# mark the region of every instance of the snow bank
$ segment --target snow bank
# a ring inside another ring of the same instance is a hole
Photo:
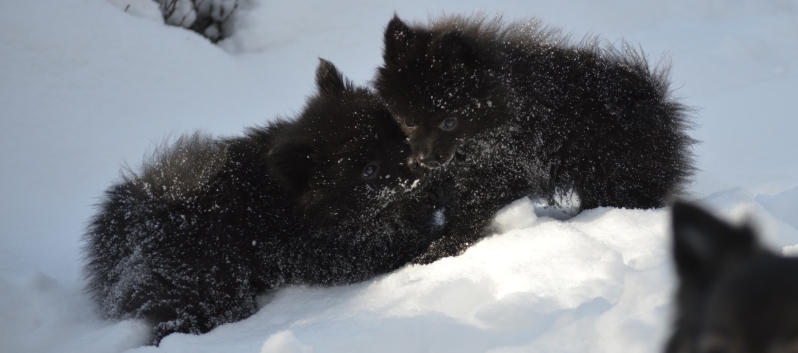
[[[669,245],[669,209],[635,210],[604,208],[586,211],[565,222],[534,214],[535,206],[529,199],[518,200],[496,215],[503,231],[479,242],[461,256],[444,259],[429,265],[411,265],[364,283],[330,288],[293,286],[262,297],[263,309],[244,321],[224,325],[204,335],[174,334],[166,337],[159,347],[137,347],[129,352],[411,352],[416,351],[445,352],[656,352],[667,337],[673,287]],[[0,341],[13,351],[125,351],[146,341],[147,326],[135,321],[112,323],[94,318],[91,305],[80,292],[67,290],[51,278],[37,272],[20,285],[2,283],[0,290],[15,305],[0,306],[1,327],[14,327]],[[718,193],[699,201],[733,223],[752,220],[764,231],[766,243],[775,250],[798,244],[798,231],[772,215],[743,188]]]
[[[103,321],[97,318],[93,305],[81,289],[69,289],[43,273],[36,271],[25,278],[15,281],[0,277],[0,352],[71,352],[80,353],[122,352],[142,345],[147,342],[149,327],[142,322],[132,321],[113,323]]]

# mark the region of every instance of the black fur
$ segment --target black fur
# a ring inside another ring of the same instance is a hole
[[[672,335],[666,348],[667,353],[757,353],[798,352],[798,259],[781,257],[762,248],[750,226],[734,227],[691,204],[677,203],[673,207],[673,254],[679,279],[677,298],[677,314]]]
[[[405,165],[410,152],[405,137],[374,93],[346,82],[331,63],[322,61],[317,72],[318,93],[309,99],[304,111],[293,121],[281,120],[264,127],[250,128],[244,136],[216,140],[198,133],[181,137],[173,145],[159,148],[138,173],[128,170],[121,181],[107,191],[84,237],[85,273],[88,289],[106,317],[116,319],[143,318],[153,325],[153,344],[172,332],[204,333],[219,325],[244,318],[257,311],[256,296],[284,285],[300,283],[329,285],[355,282],[398,268],[424,251],[436,236],[433,220],[434,207],[417,191],[424,176]]]
[[[413,152],[412,162],[433,168],[443,165],[455,195],[461,197],[449,211],[449,224],[454,226],[450,244],[439,246],[439,254],[424,260],[459,253],[469,243],[479,238],[497,210],[513,200],[527,195],[546,198],[550,203],[572,191],[579,197],[581,210],[599,207],[649,208],[662,206],[670,196],[681,191],[694,169],[690,148],[695,141],[685,133],[691,124],[685,108],[671,97],[666,68],[651,69],[642,55],[632,49],[618,50],[610,46],[599,46],[596,39],[574,44],[556,30],[543,28],[536,22],[506,24],[497,18],[449,16],[434,20],[428,25],[409,26],[395,16],[385,30],[384,62],[375,79],[376,88],[408,136]],[[451,130],[444,125],[453,123]]]

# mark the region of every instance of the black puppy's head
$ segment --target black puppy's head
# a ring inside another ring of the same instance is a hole
[[[277,140],[269,152],[270,171],[274,177],[289,189],[306,213],[328,219],[351,219],[369,217],[417,187],[425,178],[422,168],[410,169],[407,164],[410,149],[402,132],[387,109],[373,92],[365,88],[355,86],[346,80],[330,62],[322,59],[316,73],[318,92],[309,99],[305,108],[298,118]]]
[[[673,208],[674,257],[679,278],[678,313],[675,329],[667,348],[667,353],[798,353],[798,259],[778,257],[762,249],[749,226],[736,227],[723,222],[700,208],[684,203],[676,203]]]
[[[412,159],[427,167],[436,168],[448,162],[462,143],[478,133],[498,125],[497,117],[505,115],[506,95],[502,93],[500,79],[492,69],[497,60],[495,52],[490,48],[493,44],[478,38],[490,37],[489,32],[499,31],[498,22],[487,22],[482,18],[469,19],[458,17],[447,17],[435,22],[430,28],[410,27],[395,16],[389,23],[385,31],[383,56],[384,64],[379,68],[375,81],[375,86],[407,136],[412,149]]]

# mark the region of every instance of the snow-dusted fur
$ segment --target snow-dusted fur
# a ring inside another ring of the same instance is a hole
[[[663,206],[672,195],[679,193],[694,171],[691,146],[695,142],[686,132],[691,124],[686,108],[672,97],[666,67],[651,68],[642,54],[624,44],[621,50],[609,45],[599,45],[596,37],[575,43],[555,29],[543,27],[536,21],[507,23],[482,16],[444,16],[424,25],[407,25],[397,17],[391,20],[385,32],[384,63],[375,77],[376,88],[408,136],[413,152],[413,162],[433,168],[442,166],[444,177],[450,181],[453,196],[459,199],[449,211],[450,244],[441,244],[428,260],[458,253],[468,244],[479,238],[497,210],[513,200],[526,195],[545,198],[550,202],[573,191],[578,197],[581,209],[600,207],[650,208]]]
[[[310,98],[303,112],[293,121],[281,120],[263,127],[251,128],[241,137],[217,139],[198,133],[184,136],[156,150],[137,173],[128,169],[119,183],[108,189],[86,231],[84,249],[87,286],[105,317],[117,319],[143,318],[153,325],[153,344],[172,332],[204,333],[219,325],[247,317],[257,310],[256,296],[285,284],[303,283],[329,285],[359,281],[401,267],[427,248],[434,238],[433,208],[416,188],[423,177],[405,165],[410,150],[400,129],[374,93],[346,82],[331,63],[322,61],[317,72],[318,93]]]
[[[798,259],[777,256],[764,248],[750,226],[733,226],[690,204],[678,203],[673,206],[673,254],[679,279],[679,283],[676,301],[677,313],[673,332],[666,349],[667,353],[730,352],[743,353],[766,352],[794,352],[797,343],[795,334],[798,330]]]

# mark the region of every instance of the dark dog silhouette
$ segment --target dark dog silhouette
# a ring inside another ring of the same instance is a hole
[[[541,27],[537,22],[509,23],[480,17],[444,16],[425,25],[407,25],[395,16],[385,30],[384,61],[375,78],[376,88],[408,137],[412,150],[411,162],[433,169],[444,169],[442,179],[448,180],[454,200],[448,212],[450,245],[438,244],[440,256],[457,254],[468,244],[480,238],[496,212],[510,202],[524,196],[540,197],[552,204],[573,192],[579,197],[581,210],[599,207],[647,208],[662,207],[671,196],[679,193],[694,171],[691,149],[694,140],[685,133],[691,124],[686,108],[672,97],[666,67],[651,69],[643,55],[633,49],[619,50],[609,46],[600,46],[597,39],[574,43],[555,29]]]
[[[84,236],[85,270],[87,286],[105,317],[116,319],[143,318],[153,325],[153,344],[172,332],[204,333],[221,324],[246,318],[258,309],[255,297],[284,285],[297,283],[331,285],[360,281],[401,267],[424,251],[435,238],[434,207],[419,190],[425,178],[421,169],[412,170],[406,164],[410,151],[405,137],[375,93],[347,82],[330,62],[322,60],[317,71],[318,90],[295,120],[281,120],[248,130],[243,136],[219,139],[200,134],[187,135],[157,150],[137,172],[126,170],[121,181],[107,190]]]
[[[700,208],[690,204],[679,202],[673,205],[673,254],[679,281],[677,296],[677,314],[672,335],[666,347],[666,353],[755,353],[798,352],[798,259],[778,256],[762,247],[750,226],[733,226],[717,218]]]

